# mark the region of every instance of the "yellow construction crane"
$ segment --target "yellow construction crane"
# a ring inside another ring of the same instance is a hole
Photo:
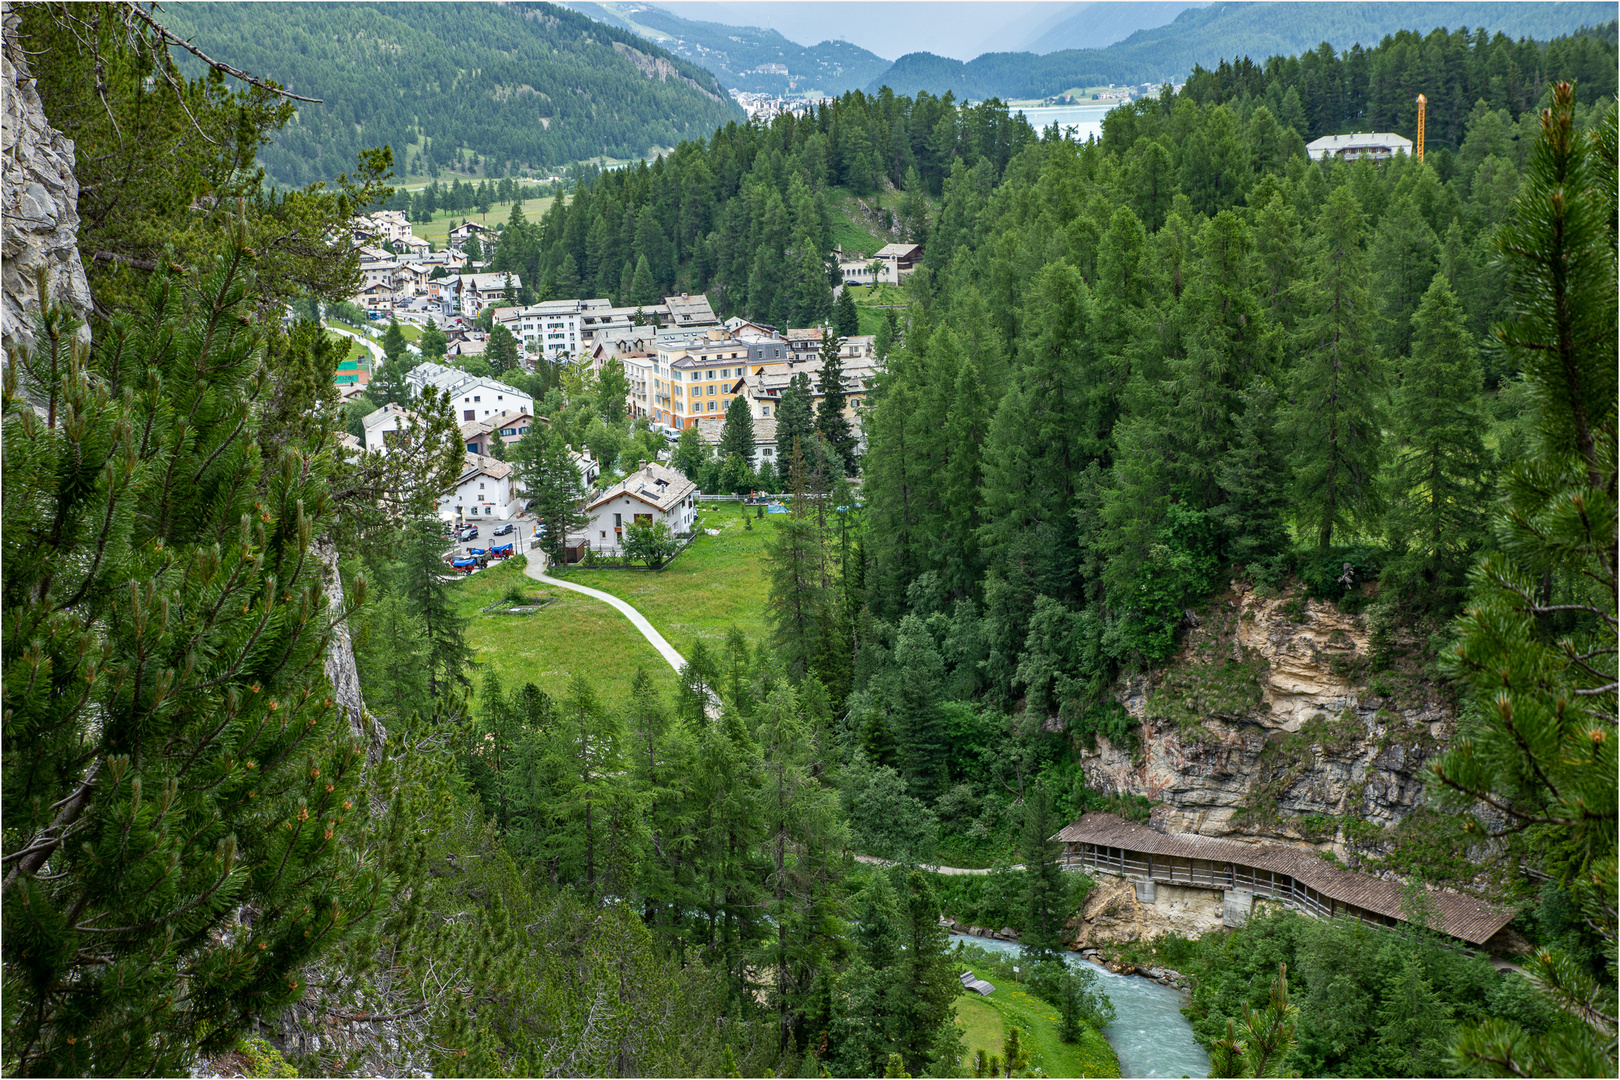
[[[1424,159],[1425,139],[1425,127],[1426,97],[1420,93],[1416,99],[1418,109],[1415,148],[1415,156],[1420,162]]]

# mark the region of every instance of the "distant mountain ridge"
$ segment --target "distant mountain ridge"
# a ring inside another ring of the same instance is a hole
[[[394,147],[397,172],[404,174],[407,155],[432,168],[499,177],[508,171],[553,170],[600,155],[629,159],[703,135],[743,115],[711,72],[646,40],[550,3],[288,3],[181,3],[165,9],[169,26],[216,56],[323,102],[299,106],[296,117],[258,155],[270,178],[281,185],[300,185],[353,169],[357,151],[380,144]]]
[[[847,41],[825,40],[814,46],[801,46],[774,30],[684,19],[649,3],[582,0],[563,0],[568,7],[591,18],[656,41],[664,49],[712,72],[727,88],[764,93],[804,92],[815,88],[833,96],[862,87],[889,68],[891,62]]]
[[[1614,4],[1568,0],[1533,4],[1493,2],[1345,3],[1227,3],[1185,10],[1167,25],[1138,31],[1124,40],[1101,49],[1068,49],[1041,56],[1028,52],[984,54],[966,63],[926,53],[907,54],[865,87],[869,93],[888,85],[898,94],[954,92],[959,99],[1047,97],[1077,86],[1153,84],[1181,80],[1197,65],[1211,67],[1222,61],[1247,56],[1258,62],[1272,55],[1293,55],[1309,51],[1325,41],[1340,51],[1358,42],[1368,46],[1399,30],[1467,27],[1544,40],[1614,19]]]

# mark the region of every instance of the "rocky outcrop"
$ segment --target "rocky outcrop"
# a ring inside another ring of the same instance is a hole
[[[0,340],[8,347],[32,345],[33,320],[41,305],[39,282],[42,274],[52,302],[67,304],[82,321],[92,307],[89,287],[77,249],[78,193],[73,142],[49,124],[17,35],[18,16],[8,1],[0,5],[0,19],[3,23],[3,46],[0,51],[3,109],[0,119],[3,153],[3,201],[0,206],[0,280],[4,299],[0,307]],[[88,341],[88,327],[80,333]]]
[[[1183,652],[1162,671],[1130,681],[1119,696],[1141,735],[1135,749],[1102,741],[1081,762],[1090,784],[1097,790],[1145,796],[1156,803],[1150,824],[1162,831],[1269,838],[1308,843],[1348,855],[1342,823],[1352,819],[1379,827],[1398,823],[1423,802],[1425,761],[1447,746],[1455,729],[1455,712],[1418,682],[1406,680],[1397,694],[1368,672],[1369,633],[1363,618],[1289,592],[1265,598],[1235,587],[1190,634]]]
[[[1193,940],[1222,926],[1223,896],[1219,891],[1152,883],[1152,892],[1144,898],[1140,883],[1108,875],[1100,875],[1078,913],[1070,918],[1067,926],[1071,948],[1082,951],[1104,945],[1146,940],[1171,932]]]
[[[715,102],[722,102],[722,98],[704,87],[694,80],[680,73],[677,67],[665,57],[655,57],[642,52],[622,42],[612,42],[614,51],[629,60],[648,78],[666,82],[672,79],[685,84]]]

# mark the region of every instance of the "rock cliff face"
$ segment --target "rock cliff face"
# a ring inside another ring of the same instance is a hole
[[[1447,746],[1455,730],[1454,709],[1436,696],[1436,684],[1411,671],[1369,672],[1369,634],[1365,619],[1290,592],[1266,598],[1236,588],[1209,609],[1189,636],[1183,651],[1164,671],[1137,678],[1121,688],[1121,702],[1139,726],[1140,744],[1130,748],[1099,741],[1098,752],[1082,761],[1089,782],[1099,790],[1145,796],[1157,803],[1150,824],[1163,831],[1301,841],[1354,857],[1347,846],[1405,818],[1423,803],[1423,762]]]
[[[33,318],[40,308],[39,276],[43,272],[51,300],[69,305],[81,320],[90,312],[90,291],[76,245],[79,223],[73,142],[49,124],[17,36],[18,17],[9,2],[0,3],[4,47],[0,47],[0,98],[4,98],[0,124],[3,148],[3,199],[0,203],[0,286],[4,289],[0,311],[0,339],[7,347],[32,345]],[[88,340],[88,327],[80,333]]]

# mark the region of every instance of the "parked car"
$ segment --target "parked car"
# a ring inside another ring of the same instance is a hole
[[[512,534],[516,529],[513,523],[508,522],[497,527],[493,530],[492,535],[498,537]]]
[[[480,534],[478,525],[470,525],[463,528],[457,535],[458,540],[463,542],[478,538]]]

